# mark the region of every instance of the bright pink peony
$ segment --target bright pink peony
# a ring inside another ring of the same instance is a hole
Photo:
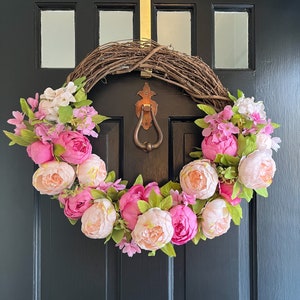
[[[75,131],[65,131],[61,133],[60,133],[59,137],[53,141],[54,144],[58,144],[64,147],[65,151],[61,156],[62,159],[71,164],[80,164],[84,162],[87,158],[89,158],[92,152],[92,147],[88,139],[80,133]]]
[[[221,196],[229,203],[234,206],[240,203],[241,202],[241,198],[235,197],[237,198],[232,199],[233,187],[233,185],[232,184],[224,183],[220,183],[219,186],[219,192],[220,196]]]
[[[198,225],[197,224],[197,218],[195,214],[188,206],[182,205],[178,205],[173,207],[170,211],[170,213],[172,218],[172,222],[174,229],[174,233],[172,239],[172,243],[177,245],[181,245],[186,243],[192,239],[193,239],[197,232]]]
[[[65,162],[51,161],[40,165],[33,175],[32,184],[41,194],[54,195],[61,193],[65,188],[70,188],[74,182],[75,178],[75,172],[72,166]]]
[[[132,237],[135,243],[142,249],[151,251],[160,249],[170,242],[174,233],[174,230],[172,224],[172,219],[170,213],[159,208],[155,207],[150,209],[146,212],[138,217],[138,220],[134,229],[132,232]]]
[[[239,175],[238,180],[248,188],[255,189],[266,188],[271,184],[276,170],[276,166],[275,162],[272,158],[272,150],[259,151],[261,150],[256,150],[250,154],[246,157],[242,158],[238,167]]]
[[[96,199],[93,205],[86,209],[82,216],[81,220],[82,224],[81,229],[84,234],[88,237],[94,239],[99,239],[106,238],[112,232],[115,220],[117,216],[113,205],[108,199],[102,198],[104,199]]]
[[[44,143],[40,141],[37,141],[33,143],[26,148],[28,155],[34,162],[36,164],[42,164],[49,161],[53,160],[53,152],[52,145],[49,143]]]
[[[86,209],[92,205],[92,196],[90,192],[90,189],[84,189],[82,190],[77,190],[75,195],[65,196],[63,194],[59,195],[58,200],[65,206],[64,208],[64,212],[65,216],[72,219],[76,219],[80,218]]]
[[[139,215],[141,214],[137,204],[138,200],[143,200],[148,201],[148,198],[152,189],[155,193],[160,194],[160,191],[157,183],[155,182],[151,182],[153,183],[149,183],[145,188],[144,186],[139,184],[135,185],[128,190],[120,199],[120,210],[122,218],[127,222],[127,227],[132,230],[133,230],[136,224]]]
[[[204,157],[212,161],[215,159],[217,154],[227,154],[233,156],[237,155],[237,149],[238,147],[237,142],[237,138],[233,135],[231,135],[223,139],[223,138],[220,139],[216,141],[212,135],[209,136],[204,138],[201,145],[202,150],[203,154]]]
[[[228,210],[226,206],[226,202],[222,199],[216,199],[207,203],[202,213],[202,217],[203,219],[201,223],[202,231],[207,238],[212,239],[223,234],[227,232],[230,227],[231,217]]]
[[[180,172],[180,183],[183,191],[190,195],[195,195],[199,199],[206,199],[212,196],[215,192],[218,182],[218,175],[216,170],[211,164],[209,160],[204,159],[200,159],[191,162],[184,166]]]

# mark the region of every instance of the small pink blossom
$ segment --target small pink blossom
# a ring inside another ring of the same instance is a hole
[[[97,189],[102,191],[106,193],[109,188],[113,188],[117,191],[125,190],[126,186],[125,184],[121,184],[121,179],[119,179],[114,182],[104,182],[106,181],[100,182],[100,183],[97,188]]]
[[[63,124],[58,124],[52,125],[44,123],[39,123],[35,125],[34,129],[35,133],[44,143],[53,141],[54,140],[58,139],[59,135],[63,132],[65,128]]]
[[[27,97],[27,102],[31,107],[33,111],[38,107],[39,99],[39,95],[37,92],[35,95],[35,98],[29,97],[28,99]]]
[[[128,243],[126,237],[124,237],[120,242],[115,245],[117,247],[119,247],[120,251],[121,249],[123,254],[127,253],[128,256],[131,257],[135,254],[138,253],[140,254],[141,252],[141,250],[139,246],[132,240],[129,242]]]
[[[179,204],[189,205],[190,204],[192,205],[196,203],[196,195],[190,195],[183,191],[180,194],[178,190],[172,190],[171,188],[170,192],[171,197],[172,195],[173,205],[174,206],[175,206]]]
[[[18,111],[13,111],[12,114],[15,117],[8,120],[7,119],[7,123],[17,126],[16,127],[14,130],[14,131],[16,135],[20,135],[22,129],[26,129],[26,125],[24,123],[24,114]]]

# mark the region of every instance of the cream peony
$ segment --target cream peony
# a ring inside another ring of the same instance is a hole
[[[211,164],[209,160],[205,159],[200,159],[191,162],[183,167],[180,173],[180,183],[183,191],[190,195],[195,195],[199,199],[206,199],[212,196],[215,192],[218,182],[218,175],[215,169]]]
[[[172,223],[172,219],[170,213],[159,208],[155,207],[150,209],[146,212],[138,217],[138,220],[134,229],[132,232],[132,237],[135,243],[142,249],[151,251],[159,249],[163,247],[170,242],[174,233],[174,229]]]
[[[201,226],[203,234],[208,238],[212,239],[223,234],[227,232],[230,227],[231,217],[228,210],[226,206],[226,202],[222,199],[216,199],[207,203],[202,213],[202,217]]]
[[[75,179],[75,172],[72,166],[71,167],[68,163],[55,161],[51,161],[40,165],[33,175],[32,183],[35,188],[42,194],[53,195],[59,194],[61,192],[66,188],[71,187]]]
[[[272,158],[272,150],[263,150],[265,151],[256,150],[247,156],[241,159],[238,169],[239,174],[238,179],[243,184],[248,188],[255,189],[266,188],[271,184],[276,170],[276,166],[275,162]]]
[[[80,163],[77,167],[77,172],[76,170],[77,175],[80,185],[95,187],[99,185],[100,183],[104,181],[107,175],[106,165],[104,161],[97,155],[95,154],[91,154],[89,158],[85,160],[81,165]]]
[[[93,205],[88,208],[83,214],[81,218],[82,225],[81,228],[82,232],[88,237],[93,239],[97,239],[106,238],[113,230],[113,226],[116,219],[116,212],[112,203],[108,199],[104,198],[102,199],[96,199]]]

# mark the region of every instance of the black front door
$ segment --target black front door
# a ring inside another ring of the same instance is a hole
[[[1,299],[63,299],[122,299],[126,300],[147,299],[188,299],[296,299],[300,293],[298,282],[300,263],[297,250],[300,245],[298,192],[296,174],[299,151],[298,131],[293,125],[299,114],[296,91],[299,85],[299,19],[296,14],[300,7],[294,0],[284,4],[266,0],[251,4],[241,4],[236,1],[213,3],[209,1],[152,1],[152,37],[157,38],[156,20],[158,11],[191,11],[191,50],[193,55],[200,55],[209,65],[214,66],[214,31],[213,22],[216,11],[235,12],[247,12],[249,23],[249,67],[236,69],[215,69],[223,84],[234,94],[238,87],[248,95],[265,101],[269,115],[284,126],[279,133],[283,139],[282,152],[276,156],[278,171],[268,199],[257,197],[249,206],[244,202],[244,217],[241,227],[232,226],[227,234],[216,239],[176,248],[177,257],[172,259],[159,252],[153,258],[144,253],[129,258],[118,250],[112,242],[104,246],[101,240],[91,240],[82,235],[79,224],[71,226],[56,202],[35,192],[30,181],[35,168],[22,147],[7,147],[8,141],[5,136],[1,135],[1,185],[2,189],[0,217],[1,223],[1,258],[0,289]],[[103,124],[101,137],[93,141],[95,150],[107,163],[109,170],[113,169],[132,184],[139,172],[143,174],[145,182],[156,181],[162,183],[177,174],[180,168],[188,159],[189,148],[200,145],[201,133],[192,122],[200,114],[191,98],[183,93],[181,89],[153,78],[143,79],[137,71],[130,74],[107,77],[107,83],[99,82],[89,94],[99,112],[112,118]],[[42,68],[39,61],[40,25],[39,17],[42,10],[71,10],[75,11],[76,64],[98,44],[98,9],[132,9],[134,17],[133,38],[138,38],[139,1],[77,1],[60,3],[53,1],[8,1],[2,5],[1,27],[1,75],[2,91],[1,128],[11,130],[6,122],[13,110],[18,110],[18,98],[33,96],[36,91],[41,92],[48,86],[55,88],[63,84],[72,68]],[[159,103],[158,121],[164,134],[164,141],[159,148],[149,153],[140,150],[133,143],[132,134],[137,122],[134,103],[141,98],[137,95],[146,81],[155,93],[154,99]]]

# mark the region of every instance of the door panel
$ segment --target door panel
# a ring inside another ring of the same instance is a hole
[[[298,89],[300,85],[299,70],[299,53],[300,37],[298,33],[300,2],[291,0],[286,3],[265,0],[252,2],[247,7],[251,12],[251,56],[253,60],[248,70],[215,70],[224,85],[233,93],[238,87],[248,95],[265,101],[270,116],[283,125],[278,134],[283,138],[282,151],[276,155],[278,170],[268,199],[258,198],[249,205],[243,204],[244,219],[240,227],[232,226],[227,234],[216,239],[176,248],[177,257],[172,260],[159,251],[152,259],[145,253],[129,258],[121,253],[113,244],[86,238],[80,231],[80,224],[71,226],[56,201],[40,195],[31,187],[31,179],[34,167],[24,150],[19,147],[9,147],[5,136],[1,135],[0,175],[2,192],[0,215],[0,299],[29,299],[40,300],[120,299],[124,300],[149,299],[165,300],[228,299],[297,300],[300,293],[300,263],[297,250],[300,246],[299,227],[298,183],[295,179],[299,169],[299,131],[295,123],[299,116]],[[136,148],[132,136],[137,121],[134,105],[140,98],[137,93],[146,81],[137,73],[120,76],[107,76],[107,84],[99,82],[89,94],[99,112],[113,118],[102,125],[100,138],[92,140],[94,149],[107,163],[109,170],[115,170],[119,177],[127,178],[131,184],[139,173],[143,174],[145,182],[155,180],[162,184],[169,179],[176,179],[181,166],[189,160],[188,152],[200,145],[201,131],[192,123],[199,112],[192,100],[179,89],[152,78],[147,81],[156,94],[153,98],[159,103],[157,119],[164,133],[164,140],[159,149],[146,153]],[[131,7],[134,12],[134,37],[138,39],[139,25],[139,1],[133,1],[63,1],[27,1],[15,0],[2,2],[3,13],[0,19],[1,91],[0,127],[10,130],[6,122],[13,110],[18,110],[18,98],[32,96],[37,91],[41,92],[47,87],[59,87],[71,71],[70,69],[40,69],[39,64],[39,9],[75,8],[76,64],[98,45],[98,7]],[[166,1],[152,1],[153,22],[152,35],[156,39],[155,11],[161,8],[183,8],[191,10],[192,22],[192,54],[201,56],[209,65],[213,65],[213,10],[222,6],[228,8],[227,1],[221,0],[216,4],[211,1]],[[141,140],[156,140],[156,133],[152,130],[140,136]],[[229,6],[243,7],[238,1],[231,1]]]

